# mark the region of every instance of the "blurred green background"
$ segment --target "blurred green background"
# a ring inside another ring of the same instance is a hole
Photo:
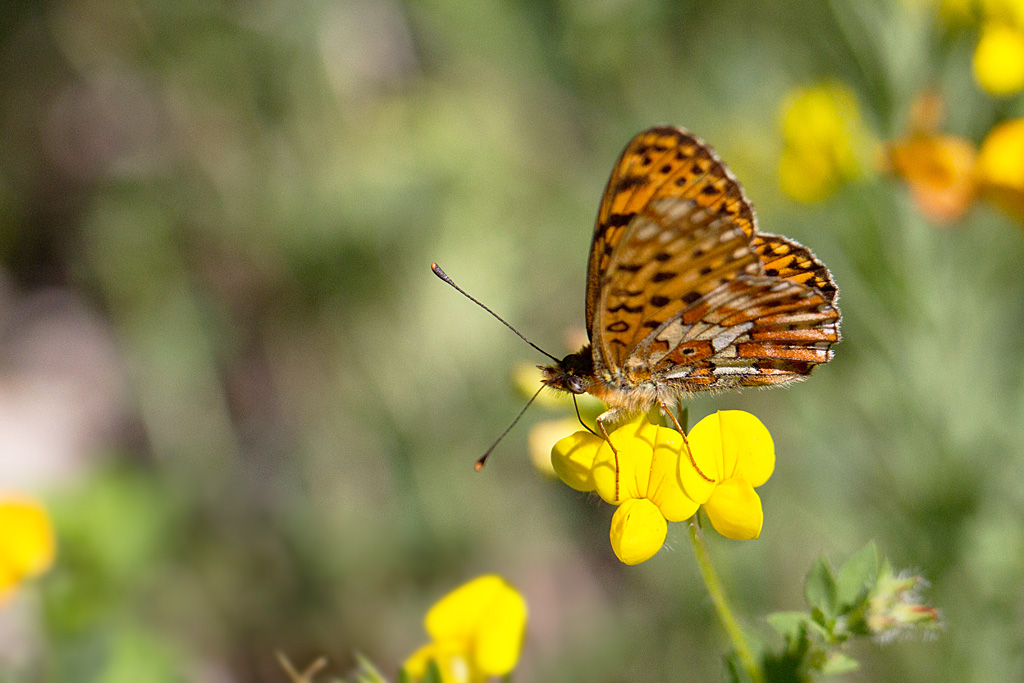
[[[857,645],[864,666],[847,681],[1007,681],[1024,679],[1024,362],[1024,243],[1019,225],[983,206],[952,228],[938,229],[919,214],[901,183],[868,172],[824,203],[795,204],[778,189],[779,105],[793,88],[833,78],[857,93],[865,127],[881,140],[903,134],[915,95],[932,86],[946,93],[950,129],[977,142],[996,120],[1024,113],[1020,97],[994,101],[975,86],[969,66],[977,29],[944,25],[931,2],[790,0],[772,3],[620,0],[440,1],[6,0],[0,7],[0,489],[41,495],[54,513],[61,553],[54,571],[0,613],[0,680],[122,683],[283,681],[275,649],[300,665],[326,654],[333,675],[345,675],[362,652],[389,674],[425,639],[421,617],[435,599],[478,573],[499,572],[521,589],[532,611],[517,681],[721,681],[726,643],[697,573],[682,524],[670,530],[668,548],[638,568],[619,564],[607,543],[611,508],[540,475],[526,457],[528,428],[553,414],[538,407],[510,435],[481,475],[470,466],[522,405],[509,377],[517,363],[545,360],[430,274],[431,260],[555,356],[570,351],[563,339],[583,325],[584,276],[593,218],[612,163],[631,135],[654,123],[682,124],[713,144],[745,185],[765,230],[799,239],[829,265],[842,292],[843,335],[834,361],[794,388],[705,396],[690,402],[691,422],[716,409],[741,408],[757,414],[777,439],[777,473],[761,491],[767,521],[757,542],[709,541],[745,623],[768,638],[767,612],[802,608],[802,575],[821,552],[840,559],[874,538],[895,564],[924,573],[949,625],[936,641]]]

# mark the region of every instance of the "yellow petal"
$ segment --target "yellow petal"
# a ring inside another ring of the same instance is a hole
[[[425,629],[434,641],[461,640],[469,641],[475,634],[479,624],[489,605],[501,591],[507,587],[507,583],[498,575],[483,575],[457,588],[439,600],[428,612],[425,618]]]
[[[682,438],[675,430],[665,429],[659,431],[659,445],[664,443],[669,447],[675,448],[677,453],[677,480],[687,498],[699,504],[707,500],[711,494],[717,481],[721,480],[720,467],[721,452],[720,441],[707,443],[710,434],[700,434],[706,430],[706,426],[700,430],[696,444],[693,440],[693,431],[687,438],[691,451],[686,451]],[[676,516],[666,515],[670,521],[682,521]],[[694,463],[700,468],[700,474],[694,467]],[[693,513],[691,512],[682,519],[688,518]],[[713,480],[708,481],[705,476]]]
[[[538,423],[531,428],[528,437],[528,447],[530,458],[536,468],[544,474],[551,476],[557,476],[552,463],[554,445],[567,435],[572,435],[580,423],[574,418],[565,418],[557,420],[551,420]]]
[[[856,97],[850,89],[839,83],[831,82],[820,85],[795,90],[785,100],[782,107],[782,132],[787,144],[796,147],[834,147],[838,142],[848,138],[852,123],[859,121]]]
[[[750,484],[742,477],[733,477],[722,482],[717,486],[710,499],[704,504],[704,508],[714,528],[722,535],[735,540],[747,540],[759,537],[763,522],[763,512],[760,499]]]
[[[627,500],[617,509],[613,517],[610,533],[611,544],[616,555],[624,564],[635,565],[652,557],[663,546],[667,533],[667,521],[655,504],[647,498]]]
[[[513,670],[520,654],[527,621],[527,607],[525,601],[519,593],[506,584],[506,588],[499,592],[488,608],[486,617],[475,643],[474,660],[477,669],[488,676],[505,676]]]
[[[705,474],[718,482],[725,478],[721,429],[718,412],[702,418],[689,432],[687,438],[695,460]],[[680,457],[680,476],[684,487],[690,496],[702,503],[710,495],[702,490],[698,491],[691,482],[696,478],[703,481],[693,469],[689,459]]]
[[[1024,219],[1024,119],[1016,119],[998,124],[987,135],[981,146],[978,158],[978,176],[981,189],[985,196],[1018,219]]]
[[[603,443],[593,463],[593,477],[597,492],[607,503],[616,504],[631,498],[644,498],[647,494],[651,471],[654,446],[659,428],[641,417],[622,426],[609,435],[610,441],[615,447],[615,452],[607,443]]]
[[[680,466],[678,461],[682,458],[690,459],[684,448],[682,437],[676,430],[660,426],[657,431],[652,464],[646,497],[654,502],[668,521],[683,521],[693,515],[699,506],[698,502],[689,497],[681,485],[679,476]],[[708,496],[713,485],[708,484]]]
[[[812,203],[824,200],[838,190],[839,178],[830,159],[827,154],[816,151],[785,149],[780,156],[777,169],[780,186],[783,192],[793,200],[805,203]]]
[[[973,64],[975,76],[980,86],[992,95],[1003,96],[1015,94],[1024,88],[1024,32],[1014,27],[1000,23],[988,23],[983,29],[974,56]]]
[[[481,672],[474,670],[467,653],[461,650],[455,643],[431,643],[420,648],[409,657],[402,667],[413,681],[420,681],[427,675],[428,667],[432,661],[436,665],[441,678],[441,683],[482,683],[486,676]]]
[[[0,501],[0,593],[5,592],[24,579],[38,575],[46,571],[53,563],[56,550],[55,536],[51,521],[44,508],[34,501],[26,499]]]
[[[470,671],[480,670],[490,675],[503,675],[512,670],[519,655],[526,624],[526,605],[519,593],[501,577],[496,575],[484,575],[467,583],[448,594],[428,611],[425,621],[427,633],[447,651],[459,650],[471,660]]]
[[[731,410],[718,412],[725,467],[724,476],[742,475],[755,488],[765,483],[773,472],[775,460],[774,446],[772,438],[766,427],[753,415],[744,411]]]
[[[1000,123],[991,129],[982,144],[978,159],[978,171],[983,181],[989,184],[1006,186],[1024,190],[1024,119],[1016,119]]]
[[[790,93],[781,106],[780,125],[785,146],[779,160],[778,173],[781,186],[784,192],[797,201],[808,202],[820,201],[835,192],[841,181],[858,176],[860,166],[855,149],[865,142],[855,95],[849,88],[835,81],[815,86],[797,89]]]
[[[593,491],[595,487],[593,472],[594,462],[599,450],[604,444],[604,440],[585,431],[580,430],[560,440],[552,447],[550,459],[552,467],[556,475],[567,485],[579,491]]]
[[[422,646],[406,659],[403,668],[413,680],[418,680],[425,677],[430,661],[436,661],[436,653],[434,644],[433,643]]]

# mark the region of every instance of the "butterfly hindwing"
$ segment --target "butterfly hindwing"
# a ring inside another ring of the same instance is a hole
[[[756,276],[744,275],[724,284],[662,327],[636,351],[634,362],[646,363],[652,381],[675,386],[687,391],[785,383],[806,376],[815,365],[829,361],[832,356],[831,345],[839,340],[839,311],[815,288],[774,276]]]
[[[753,245],[761,258],[766,275],[779,277],[795,282],[808,284],[820,290],[830,303],[834,303],[838,294],[838,290],[827,267],[819,261],[809,249],[792,240],[776,235],[758,233],[753,236]]]
[[[692,200],[667,197],[653,200],[633,218],[627,229],[627,237],[602,277],[599,289],[600,297],[591,336],[600,354],[601,365],[614,372],[625,367],[643,340],[664,323],[678,317],[680,313],[723,284],[745,274],[757,274],[760,270],[760,261],[744,231],[731,223],[720,219],[713,219]]]

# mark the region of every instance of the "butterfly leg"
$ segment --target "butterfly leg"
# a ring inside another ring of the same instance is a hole
[[[670,410],[667,404],[663,401],[659,401],[660,406],[664,413],[668,415],[674,424],[677,430],[681,435],[692,465],[696,471],[702,478],[711,483],[716,481],[704,474],[695,461],[684,430],[680,424],[673,411]]]
[[[597,417],[596,423],[603,437],[613,452],[615,463],[615,500],[619,502],[619,456],[617,451],[611,441],[604,423],[607,420],[611,420],[619,416],[620,411],[616,408],[611,408]]]

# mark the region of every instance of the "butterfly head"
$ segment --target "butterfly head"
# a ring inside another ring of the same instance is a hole
[[[540,366],[543,374],[542,382],[547,386],[574,394],[583,394],[589,391],[593,374],[593,358],[589,344],[576,353],[570,354],[552,366]]]

